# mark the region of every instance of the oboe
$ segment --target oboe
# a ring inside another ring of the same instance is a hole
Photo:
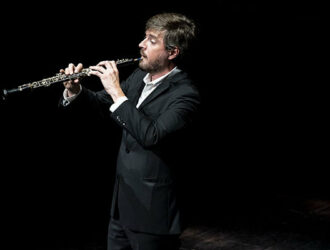
[[[54,84],[58,83],[75,79],[82,78],[88,76],[90,76],[90,73],[91,69],[87,68],[86,69],[82,69],[82,71],[81,72],[68,75],[61,73],[59,73],[52,77],[47,78],[37,81],[34,82],[21,85],[15,88],[6,90],[5,88],[3,91],[3,99],[5,99],[9,94],[22,91],[29,89],[39,88],[40,87],[47,87]],[[126,66],[139,61],[142,58],[130,58],[128,59],[122,59],[118,60],[115,62],[118,67],[121,66]]]

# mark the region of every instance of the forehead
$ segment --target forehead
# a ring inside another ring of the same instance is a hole
[[[162,31],[153,29],[149,29],[145,31],[146,35],[152,36],[159,39],[162,39],[164,36],[165,31]]]

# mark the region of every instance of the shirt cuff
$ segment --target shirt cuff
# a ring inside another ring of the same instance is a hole
[[[121,96],[123,97],[120,97],[116,100],[117,101],[110,106],[110,111],[113,112],[124,102],[128,100],[129,99],[125,96]]]
[[[82,90],[82,86],[80,85],[79,84],[80,88],[78,93],[73,95],[69,97],[68,94],[68,89],[65,89],[63,93],[63,106],[65,106],[69,105],[72,101],[76,99],[79,94],[80,94]]]

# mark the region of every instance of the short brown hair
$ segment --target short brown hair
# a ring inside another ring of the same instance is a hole
[[[154,29],[160,31],[165,31],[164,38],[164,43],[166,49],[170,50],[176,47],[179,49],[179,58],[182,59],[182,56],[186,54],[186,53],[190,48],[196,37],[196,26],[194,22],[190,19],[183,15],[178,13],[162,13],[154,16],[149,19],[146,24],[146,30]]]

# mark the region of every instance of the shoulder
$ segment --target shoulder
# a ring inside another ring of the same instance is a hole
[[[146,74],[146,72],[142,71],[142,70],[138,68],[134,70],[126,79],[121,82],[121,86],[124,92],[127,94],[129,90],[136,89],[143,80]]]
[[[174,76],[169,79],[170,80],[170,84],[173,90],[175,90],[176,94],[189,94],[197,96],[199,96],[199,92],[197,87],[195,83],[189,76],[186,72],[182,71],[179,72],[174,75]]]
[[[145,77],[145,76],[147,73],[139,68],[138,68],[134,70],[127,79],[127,81],[129,81],[133,80],[134,81],[142,79],[141,80]]]

